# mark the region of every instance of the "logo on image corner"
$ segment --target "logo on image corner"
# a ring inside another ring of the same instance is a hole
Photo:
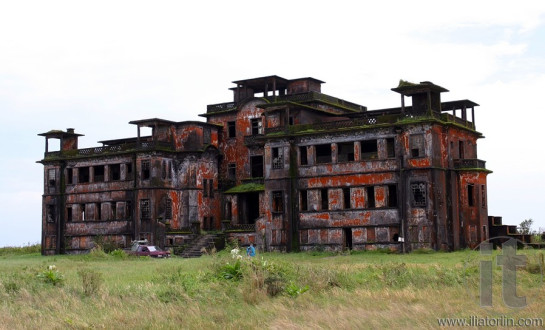
[[[522,287],[517,281],[517,273],[522,271],[529,263],[529,256],[523,253],[523,251],[530,251],[525,249],[518,251],[517,247],[528,247],[524,242],[510,237],[494,237],[480,243],[474,250],[478,251],[478,254],[471,254],[465,262],[464,269],[464,283],[469,295],[474,299],[478,301],[479,306],[491,310],[504,309],[518,310],[527,306],[529,301],[527,295],[533,291],[537,291],[533,284],[530,284],[533,288]],[[541,275],[538,286],[542,284],[543,270],[542,258],[538,256],[531,256],[539,259],[539,272]]]

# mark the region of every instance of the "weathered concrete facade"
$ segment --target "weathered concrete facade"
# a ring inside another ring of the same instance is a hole
[[[221,230],[244,245],[254,243],[267,250],[352,249],[388,248],[407,251],[419,248],[451,250],[475,246],[488,237],[486,178],[489,171],[477,156],[477,139],[484,137],[475,128],[474,102],[468,100],[441,102],[441,94],[448,90],[429,82],[415,84],[404,82],[392,90],[401,95],[401,107],[369,111],[365,107],[321,93],[321,81],[310,77],[290,80],[275,76],[234,81],[233,102],[209,105],[204,115],[208,122],[174,122],[158,119],[133,121],[138,128],[137,138],[101,142],[103,148],[77,149],[77,135],[73,130],[44,132],[47,141],[52,138],[61,140],[61,151],[50,153],[46,142],[43,208],[43,253],[74,253],[88,250],[98,234],[126,246],[133,239],[146,238],[161,246],[181,246],[194,228]],[[140,138],[140,127],[153,127],[152,136]],[[412,106],[405,106],[406,97],[412,100]]]

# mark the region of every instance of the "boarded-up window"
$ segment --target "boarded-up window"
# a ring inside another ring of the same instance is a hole
[[[424,139],[424,135],[422,134],[419,134],[415,135],[411,135],[410,138],[410,156],[414,158],[423,157],[425,156]]]
[[[427,194],[426,183],[422,182],[413,182],[415,183],[411,183],[410,187],[412,195],[411,201],[413,207],[425,207],[427,202]]]
[[[284,212],[283,193],[282,191],[273,191],[272,194],[272,211],[276,213],[282,213]]]

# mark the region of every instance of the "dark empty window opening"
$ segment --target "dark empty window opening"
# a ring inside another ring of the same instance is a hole
[[[459,159],[464,159],[464,143],[463,141],[459,141]]]
[[[203,197],[208,197],[208,191],[209,193],[208,185],[208,181],[207,179],[203,179]]]
[[[388,185],[388,207],[397,207],[397,189],[396,185]]]
[[[288,122],[290,126],[294,125],[294,117],[292,116],[290,116]]]
[[[352,229],[350,228],[343,228],[344,236],[344,249],[346,249],[350,250],[353,248],[352,235]]]
[[[103,165],[93,166],[94,173],[93,182],[103,182],[104,180],[105,166]]]
[[[398,242],[399,240],[399,233],[398,235],[397,233],[393,235],[392,241],[394,242]]]
[[[133,214],[132,203],[131,201],[126,201],[126,217],[127,219],[131,219]]]
[[[48,205],[47,208],[47,221],[50,222],[55,222],[56,218],[55,205]]]
[[[112,202],[110,203],[111,213],[110,220],[116,220],[117,218],[117,204],[116,202]]]
[[[236,126],[234,121],[231,121],[227,123],[228,135],[229,138],[235,138],[236,136]]]
[[[56,184],[56,179],[55,177],[56,173],[55,169],[49,169],[48,172],[48,183],[50,187],[54,187]]]
[[[283,154],[283,150],[284,149],[276,147],[278,148],[271,148],[272,154],[272,165],[273,169],[282,169],[284,166]]]
[[[374,159],[378,158],[378,153],[377,140],[368,140],[364,141],[361,141],[361,159],[363,160]]]
[[[141,163],[142,168],[141,172],[142,180],[149,180],[150,178],[150,161],[148,160],[143,160]]]
[[[262,127],[262,120],[260,119],[252,119],[251,122],[252,135],[258,135],[263,134]]]
[[[96,220],[102,220],[102,207],[101,203],[96,203],[95,212],[96,210],[96,217],[95,215]]]
[[[132,178],[133,168],[132,163],[127,163],[126,166],[126,179],[130,179]]]
[[[338,162],[343,162],[354,161],[354,144],[353,142],[349,142],[347,143],[338,143],[337,147],[338,153]]]
[[[121,179],[121,164],[113,164],[109,166],[110,172],[110,177],[111,181],[117,181]]]
[[[168,198],[167,198],[165,202],[165,219],[172,219],[172,200]]]
[[[210,144],[211,142],[211,129],[209,127],[205,127],[203,130],[203,144]]]
[[[283,202],[283,192],[281,191],[273,191],[272,194],[272,211],[276,213],[283,213],[284,209]]]
[[[228,201],[226,203],[225,201],[224,219],[229,220],[233,219],[232,218],[232,202]]]
[[[74,184],[73,168],[72,170],[72,168],[68,168],[67,171],[67,183],[70,184]]]
[[[410,188],[411,188],[412,196],[412,206],[415,207],[425,207],[427,202],[426,184],[422,182],[414,182],[416,183],[411,183]]]
[[[210,198],[214,198],[214,183],[213,179],[210,179],[209,182],[209,196]]]
[[[89,182],[89,167],[82,167],[78,168],[78,183],[85,183]]]
[[[395,139],[393,138],[387,138],[386,141],[386,145],[387,157],[390,158],[395,158]]]
[[[350,188],[344,188],[342,189],[344,205],[344,209],[350,209],[351,207],[351,195]]]
[[[369,208],[375,208],[375,193],[374,186],[369,186],[365,188],[366,194],[366,207]]]
[[[467,190],[468,206],[473,207],[471,206],[475,206],[475,192],[474,185],[472,184],[468,184],[467,186]]]
[[[332,161],[332,157],[331,144],[324,144],[320,145],[316,145],[315,147],[316,161],[317,164],[326,163],[331,163]]]
[[[251,176],[254,178],[259,178],[263,177],[263,156],[251,156],[250,160],[251,164]]]
[[[321,195],[321,209],[324,210],[328,210],[329,208],[329,202],[328,189],[321,189],[320,193]]]
[[[81,203],[80,208],[81,213],[80,218],[82,221],[86,221],[87,220],[86,217],[86,205]]]
[[[67,222],[69,222],[73,221],[72,207],[70,206],[69,205],[66,209],[66,216]]]
[[[231,180],[236,180],[236,164],[234,163],[229,163],[228,166],[228,179]]]
[[[307,153],[307,147],[305,146],[301,146],[300,148],[299,146],[300,160],[300,165],[306,165],[308,164]]]
[[[141,200],[140,203],[141,219],[144,220],[149,220],[151,217],[150,200],[146,200],[148,199],[144,200]]]
[[[414,158],[424,157],[425,156],[424,149],[424,135],[420,134],[416,135],[414,135],[410,136],[410,156]]]
[[[301,190],[300,193],[300,210],[303,211],[307,211],[308,209],[308,201],[307,190]]]

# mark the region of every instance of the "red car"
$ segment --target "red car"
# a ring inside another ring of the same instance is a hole
[[[142,256],[148,256],[156,258],[166,258],[170,257],[170,252],[168,251],[164,251],[158,247],[157,246],[149,245],[136,245],[134,246],[133,246],[130,253],[131,255]]]

